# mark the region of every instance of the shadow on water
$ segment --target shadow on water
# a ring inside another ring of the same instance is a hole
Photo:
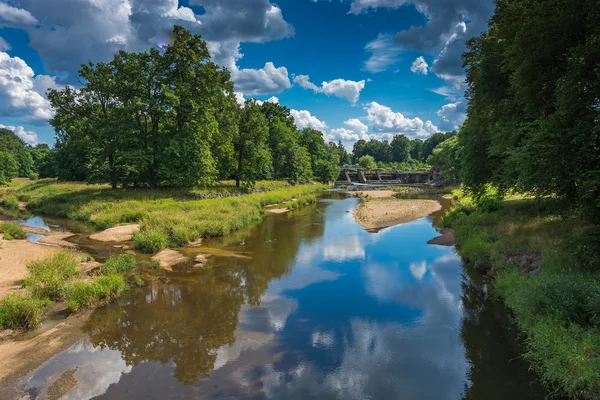
[[[93,313],[83,328],[89,339],[57,355],[30,376],[25,389],[30,393],[42,393],[62,371],[73,370],[78,384],[69,394],[70,398],[144,398],[345,399],[358,398],[385,399],[543,399],[547,394],[518,354],[522,349],[504,308],[488,294],[485,283],[472,271],[463,267],[453,248],[427,245],[426,241],[437,235],[431,224],[436,215],[373,233],[365,232],[353,219],[351,212],[358,200],[335,192],[325,195],[318,204],[287,215],[269,216],[261,223],[226,238],[206,240],[201,248],[181,250],[191,257],[206,248],[219,249],[222,256],[212,256],[205,267],[167,274],[166,284],[158,280]]]

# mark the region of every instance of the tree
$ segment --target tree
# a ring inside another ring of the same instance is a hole
[[[267,143],[269,132],[268,126],[265,118],[255,100],[247,100],[242,111],[238,135],[235,140],[235,149],[237,156],[236,186],[240,188],[240,184],[247,189],[251,189],[254,185],[257,178],[268,170],[271,164],[271,159]]]
[[[410,140],[404,135],[397,135],[393,137],[391,144],[391,161],[400,163],[409,161],[410,155]]]
[[[34,164],[34,168],[36,172],[40,178],[52,178],[57,176],[56,156],[56,152],[54,149],[50,149],[47,144],[43,143],[30,148],[29,151],[32,157]]]
[[[449,139],[439,144],[428,158],[427,163],[433,167],[439,170],[442,178],[451,179],[456,182],[460,181],[461,159],[461,150],[458,137],[454,136]]]
[[[377,165],[373,157],[369,155],[363,155],[358,161],[359,164],[362,168],[367,169],[376,169]]]
[[[14,156],[6,151],[0,151],[0,184],[4,184],[8,183],[12,179],[18,176],[19,166]]]
[[[289,165],[289,178],[292,183],[298,183],[309,182],[312,178],[311,158],[307,149],[297,144],[293,144],[288,150],[287,158]]]
[[[25,144],[18,136],[8,129],[0,128],[0,151],[10,154],[17,164],[17,176],[27,177],[34,171],[33,166],[33,160],[27,149]]]

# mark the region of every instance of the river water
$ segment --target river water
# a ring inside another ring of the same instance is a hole
[[[436,235],[432,216],[370,234],[354,221],[351,212],[359,200],[332,195],[315,205],[288,215],[268,216],[263,223],[223,239],[205,241],[200,249],[185,249],[188,256],[203,251],[226,255],[211,257],[206,268],[168,273],[165,279],[152,281],[145,287],[131,291],[113,304],[95,311],[83,328],[87,338],[49,360],[31,375],[25,389],[33,397],[43,392],[45,387],[64,371],[73,370],[78,385],[63,398],[72,399],[438,399],[542,399],[547,395],[520,356],[519,342],[502,306],[489,297],[484,281],[463,267],[453,248],[426,244]]]

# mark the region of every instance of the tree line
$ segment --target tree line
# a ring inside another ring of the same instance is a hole
[[[288,108],[275,103],[248,100],[241,106],[236,102],[230,72],[211,62],[205,41],[181,27],[174,26],[172,44],[140,53],[119,52],[111,62],[82,65],[80,72],[82,86],[79,90],[69,87],[48,92],[48,97],[56,115],[50,121],[56,132],[55,156],[56,175],[63,180],[84,180],[92,183],[109,182],[115,189],[118,185],[141,187],[209,185],[216,180],[235,179],[238,186],[251,188],[258,179],[286,178],[293,182],[305,182],[310,180],[331,181],[338,179],[340,164],[347,161],[347,154],[341,143],[326,143],[322,132],[312,129],[298,130]]]

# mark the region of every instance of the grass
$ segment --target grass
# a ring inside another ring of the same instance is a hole
[[[103,274],[115,274],[124,273],[132,271],[136,267],[136,263],[135,256],[131,254],[122,254],[117,257],[111,256],[100,268],[100,272]]]
[[[27,233],[19,226],[15,224],[8,222],[0,223],[0,231],[3,235],[4,239],[9,240],[19,240],[27,238]]]
[[[7,329],[30,329],[34,328],[40,324],[43,317],[42,309],[45,303],[43,300],[38,299],[28,296],[22,296],[18,294],[11,294],[0,300],[0,327]]]
[[[24,285],[33,297],[42,299],[47,298],[54,301],[61,301],[67,298],[71,280],[79,274],[78,266],[79,262],[77,258],[73,254],[65,253],[60,253],[38,260],[32,261],[27,267],[30,272],[30,276],[25,280]]]
[[[467,267],[473,267],[494,277],[493,288],[503,299],[526,338],[527,348],[526,358],[539,373],[545,383],[554,390],[575,398],[600,399],[600,256],[599,228],[588,224],[576,215],[566,212],[552,199],[536,199],[513,195],[501,200],[492,192],[477,202],[460,192],[454,192],[459,204],[442,219],[442,224],[453,228],[458,240],[458,249]]]
[[[69,289],[68,300],[68,306],[70,311],[74,312],[112,299],[118,297],[121,293],[127,289],[127,285],[122,275],[112,273],[99,277],[91,282],[77,281],[72,284]]]

